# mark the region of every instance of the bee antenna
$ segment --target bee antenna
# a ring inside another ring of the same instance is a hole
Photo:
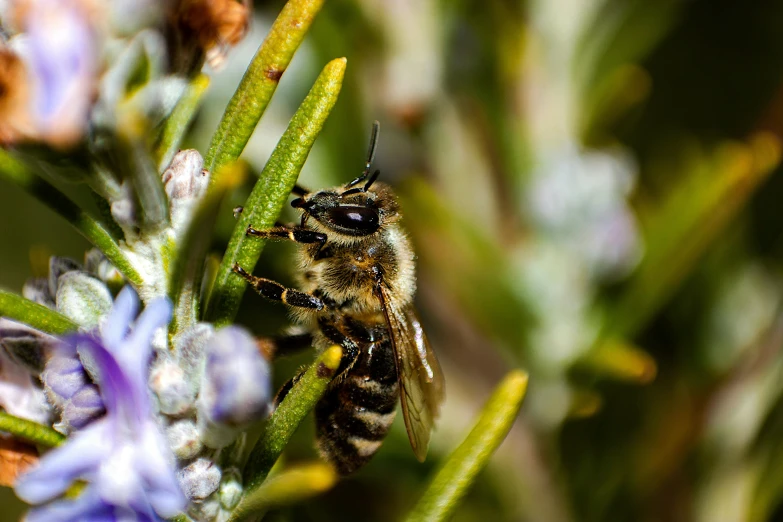
[[[380,127],[380,123],[376,120],[373,124],[368,151],[366,159],[365,167],[361,175],[346,185],[347,189],[365,180],[369,175],[376,151]]]
[[[363,191],[366,192],[378,178],[380,174],[380,170],[375,170],[373,174],[367,182],[364,187]]]

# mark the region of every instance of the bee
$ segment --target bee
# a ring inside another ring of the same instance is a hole
[[[292,206],[302,212],[300,225],[280,226],[264,231],[248,227],[247,235],[263,238],[289,240],[299,243],[300,289],[286,288],[277,282],[251,275],[236,264],[234,268],[261,296],[290,305],[298,323],[305,327],[305,333],[278,338],[274,345],[278,354],[311,345],[321,350],[336,343],[343,348],[343,356],[335,378],[315,409],[317,446],[322,456],[342,474],[351,474],[367,463],[380,447],[396,415],[396,402],[400,398],[406,430],[415,455],[421,462],[425,458],[432,428],[444,397],[444,379],[437,359],[423,330],[413,305],[416,283],[414,253],[400,222],[399,204],[390,186],[377,181],[379,170],[370,175],[380,124],[375,121],[365,167],[362,174],[346,185],[313,192],[295,186]],[[279,397],[288,391],[296,378],[282,388]]]

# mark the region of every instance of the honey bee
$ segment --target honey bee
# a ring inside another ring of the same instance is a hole
[[[364,171],[347,185],[314,192],[297,187],[292,191],[299,197],[290,204],[302,212],[300,225],[280,226],[263,231],[248,227],[246,235],[264,238],[290,240],[299,243],[300,290],[289,288],[268,279],[253,276],[237,265],[233,268],[262,296],[285,303],[293,309],[297,322],[306,327],[306,333],[277,338],[276,345],[277,354],[312,345],[321,350],[336,343],[343,348],[343,356],[335,378],[315,409],[317,446],[322,456],[342,474],[352,473],[368,462],[380,447],[396,415],[396,404],[399,396],[408,437],[415,455],[421,462],[425,458],[433,425],[444,397],[444,379],[438,362],[413,307],[416,282],[413,250],[401,224],[397,199],[390,186],[376,181],[380,171],[370,172],[380,126],[375,121]],[[280,390],[285,394],[295,379]]]

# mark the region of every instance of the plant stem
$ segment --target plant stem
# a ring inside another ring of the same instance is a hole
[[[9,292],[0,290],[0,317],[4,317],[21,322],[48,334],[61,335],[77,330],[78,325],[63,315],[44,306]]]
[[[178,150],[187,131],[201,103],[204,94],[211,80],[204,74],[200,74],[192,79],[171,113],[164,123],[156,150],[155,157],[158,163],[158,168],[161,173],[167,167]]]
[[[85,212],[50,183],[34,175],[22,164],[5,151],[0,150],[0,178],[14,184],[27,192],[59,214],[96,247],[101,250],[110,262],[132,283],[138,287],[143,284],[143,280],[103,225]]]
[[[63,435],[53,429],[38,423],[11,415],[0,410],[0,431],[8,433],[47,447],[55,447],[62,443],[65,439]]]
[[[256,238],[246,239],[246,230],[249,225],[262,229],[272,227],[292,189],[315,140],[338,97],[346,66],[346,58],[334,59],[326,65],[309,93],[295,114],[272,154],[244,206],[244,210],[236,224],[213,285],[205,317],[219,327],[231,323],[237,311],[246,286],[245,280],[232,272],[233,264],[238,264],[247,271],[251,273],[259,258],[265,242]]]
[[[523,371],[511,371],[496,389],[483,409],[481,415],[476,424],[462,444],[456,449],[437,473],[426,491],[407,519],[408,522],[434,522],[447,520],[477,475],[487,464],[491,456],[504,439],[511,428],[519,411],[527,389],[528,377]]]
[[[314,18],[321,8],[324,0],[289,0],[275,21],[269,33],[257,52],[229,103],[213,137],[206,157],[205,168],[214,174],[222,166],[233,162],[238,159],[266,108],[283,74],[307,32]],[[212,184],[218,180],[213,175]]]
[[[242,183],[247,172],[242,164],[233,164],[222,168],[226,172],[215,187],[204,196],[195,210],[183,238],[180,240],[172,267],[169,294],[173,304],[173,319],[169,326],[170,333],[182,332],[198,320],[198,294],[201,284],[201,277],[205,258],[220,205],[225,195],[228,191]]]

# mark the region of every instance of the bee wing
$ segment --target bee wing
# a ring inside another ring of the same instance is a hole
[[[410,442],[417,459],[421,462],[425,459],[430,438],[430,433],[445,395],[443,375],[439,364],[413,308],[398,309],[391,304],[392,300],[388,298],[387,289],[381,289],[379,296],[393,345],[398,375],[403,415]]]

